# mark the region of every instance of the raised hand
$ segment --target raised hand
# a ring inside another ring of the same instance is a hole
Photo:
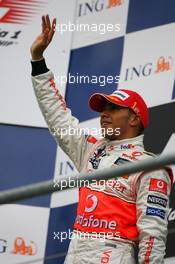
[[[49,16],[50,15],[45,15],[47,16],[42,16],[42,32],[36,39],[33,43],[30,50],[31,51],[31,55],[33,60],[39,60],[43,58],[43,54],[45,50],[48,46],[52,40],[53,37],[56,29],[56,18],[53,19],[52,24],[51,23]]]

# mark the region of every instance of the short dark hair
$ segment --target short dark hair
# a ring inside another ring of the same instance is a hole
[[[138,136],[142,134],[143,134],[144,130],[144,127],[142,123],[140,121],[140,128],[139,126]]]

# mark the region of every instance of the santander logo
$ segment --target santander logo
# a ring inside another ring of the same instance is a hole
[[[0,23],[22,24],[25,24],[30,21],[35,14],[36,16],[37,11],[42,8],[44,4],[46,4],[45,0],[40,1],[36,0],[27,0],[29,1],[21,0],[0,0]]]

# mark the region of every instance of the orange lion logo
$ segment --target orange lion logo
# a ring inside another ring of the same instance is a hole
[[[155,73],[157,73],[167,71],[171,69],[172,68],[173,60],[172,62],[172,57],[169,56],[167,60],[166,61],[165,57],[162,56],[158,59],[157,64],[157,65]]]
[[[21,237],[17,237],[14,242],[14,247],[12,253],[14,254],[18,254],[32,256],[36,255],[37,251],[37,249],[36,244],[32,241],[29,242],[33,245],[31,245],[27,246],[24,239]]]

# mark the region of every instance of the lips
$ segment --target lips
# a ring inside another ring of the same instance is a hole
[[[101,123],[102,126],[106,126],[112,124],[112,123],[106,120],[102,120]]]

